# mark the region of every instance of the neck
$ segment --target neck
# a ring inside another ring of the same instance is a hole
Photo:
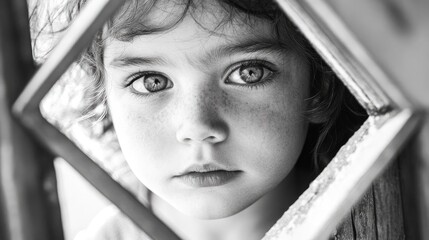
[[[181,213],[155,195],[153,197],[152,204],[155,214],[183,239],[190,240],[213,240],[254,239],[261,239],[264,235],[298,197],[307,185],[308,181],[303,181],[299,179],[302,175],[293,170],[279,185],[249,207],[236,214],[226,218],[211,220],[203,220],[190,217]]]

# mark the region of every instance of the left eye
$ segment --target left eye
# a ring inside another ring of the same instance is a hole
[[[167,77],[161,74],[155,73],[141,73],[132,79],[130,83],[127,85],[129,86],[135,91],[139,93],[144,94],[153,93],[165,90],[171,88],[173,84],[172,83]]]
[[[231,72],[227,77],[226,82],[241,85],[249,85],[256,84],[264,80],[265,80],[273,74],[273,71],[269,69],[260,63],[254,63],[250,64],[243,64]]]

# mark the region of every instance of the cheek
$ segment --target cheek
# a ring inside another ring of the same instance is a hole
[[[110,112],[116,133],[123,153],[128,162],[137,175],[148,176],[144,178],[154,178],[154,172],[149,170],[164,168],[165,162],[159,160],[164,158],[168,158],[169,151],[163,151],[167,146],[171,145],[172,138],[167,131],[166,126],[166,112],[158,112],[148,106],[142,106],[141,101],[128,97],[122,97],[111,92],[108,96],[108,103]]]
[[[156,99],[143,99],[143,97],[133,96],[129,91],[115,85],[113,78],[107,80],[106,89],[107,102],[117,136],[120,142],[123,151],[129,152],[133,149],[143,152],[143,150],[152,149],[152,147],[158,145],[157,136],[162,138],[165,124],[165,114],[159,112],[160,105],[159,103],[155,104]]]
[[[253,107],[243,108],[241,113],[235,122],[237,125],[237,136],[243,140],[241,144],[248,146],[256,146],[260,152],[268,161],[263,161],[263,164],[270,164],[270,160],[275,161],[282,161],[289,158],[293,160],[294,156],[299,154],[305,138],[307,130],[307,123],[303,116],[304,108],[296,107],[292,104],[282,104],[285,102],[272,105],[262,105],[258,107]]]
[[[271,181],[273,175],[279,176],[274,181],[283,178],[295,164],[301,152],[307,133],[308,124],[304,114],[306,107],[305,100],[308,95],[308,84],[306,80],[301,82],[299,77],[293,84],[276,88],[268,89],[260,98],[247,101],[229,101],[229,115],[233,117],[230,122],[231,126],[231,140],[235,142],[236,149],[227,149],[246,162],[250,171],[267,181]]]

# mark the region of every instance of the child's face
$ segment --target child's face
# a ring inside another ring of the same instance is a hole
[[[123,153],[137,177],[152,191],[162,199],[184,213],[201,218],[219,218],[229,216],[242,210],[270,191],[286,177],[299,157],[307,132],[307,122],[304,118],[309,87],[309,67],[305,60],[291,49],[281,49],[269,22],[259,20],[249,26],[237,20],[216,29],[216,34],[208,32],[218,25],[221,13],[217,6],[206,6],[204,18],[197,18],[198,23],[189,15],[174,28],[161,33],[139,36],[128,42],[111,39],[107,42],[104,54],[108,105]],[[164,11],[154,9],[153,16],[163,19],[169,6],[165,6]]]

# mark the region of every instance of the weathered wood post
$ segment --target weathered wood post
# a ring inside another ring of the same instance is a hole
[[[30,41],[27,4],[25,0],[2,0],[0,4],[0,175],[1,179],[0,184],[0,212],[1,216],[0,223],[0,239],[11,240],[58,240],[63,239],[63,235],[56,186],[56,181],[53,163],[53,156],[45,151],[21,126],[11,115],[11,106],[27,83],[35,69],[32,57]]]

